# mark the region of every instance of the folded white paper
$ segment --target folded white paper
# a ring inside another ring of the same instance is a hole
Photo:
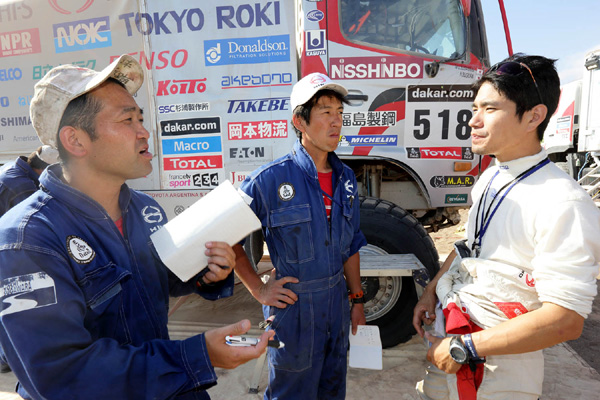
[[[357,328],[357,332],[354,336],[350,330],[349,342],[350,344],[349,357],[349,366],[353,368],[358,368],[382,370],[382,345],[378,326],[372,325],[359,325]]]
[[[159,230],[151,235],[151,239],[163,263],[178,277],[183,281],[187,281],[198,273],[208,265],[208,258],[205,254],[205,243],[212,241],[219,241],[234,245],[250,233],[261,228],[261,223],[231,183],[227,180],[197,201],[190,207],[170,221]]]

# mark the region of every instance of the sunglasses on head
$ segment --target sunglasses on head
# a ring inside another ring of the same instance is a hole
[[[530,68],[526,64],[519,62],[511,61],[503,62],[496,64],[490,68],[490,72],[494,72],[497,74],[504,74],[514,76],[520,75],[523,71],[527,71],[532,80],[534,84],[540,100],[540,104],[544,104],[540,91],[534,76]]]

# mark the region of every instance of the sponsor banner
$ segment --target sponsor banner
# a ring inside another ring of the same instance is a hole
[[[470,147],[471,128],[468,123],[472,117],[472,91],[469,85],[413,85],[408,87],[405,111],[405,129],[404,144],[407,148],[411,147],[420,148],[425,144],[430,148],[441,147]]]
[[[290,61],[290,44],[289,35],[277,35],[275,36],[266,36],[247,38],[242,38],[211,40],[204,41],[205,61],[206,66],[226,65],[235,64],[251,64],[281,62]]]
[[[222,151],[221,142],[221,136],[212,136],[208,137],[183,138],[179,139],[162,139],[162,154],[182,154],[205,153],[214,153]]]
[[[237,188],[243,183],[246,178],[246,177],[251,175],[252,171],[231,171],[230,174],[230,179],[234,187]]]
[[[476,179],[472,176],[467,175],[465,176],[433,176],[430,181],[430,185],[434,188],[448,188],[465,187],[469,187],[473,185]]]
[[[468,194],[448,194],[446,195],[445,196],[445,203],[448,204],[467,204]]]
[[[168,67],[177,68],[183,67],[188,62],[188,51],[185,49],[179,49],[174,51],[170,50],[166,50],[158,52],[153,51],[149,54],[143,51],[137,52],[130,52],[128,54],[137,59],[141,66],[146,68],[148,70],[161,70]],[[110,57],[110,63],[121,56],[119,55],[114,55]]]
[[[396,111],[369,111],[367,112],[342,113],[342,126],[348,127],[379,126],[396,126]]]
[[[180,135],[203,134],[221,133],[221,128],[220,117],[207,117],[205,118],[195,118],[175,120],[160,121],[161,131],[161,136],[175,136]]]
[[[201,9],[197,8],[192,9],[172,10],[162,12],[146,13],[137,13],[131,12],[119,15],[118,20],[125,24],[127,36],[131,36],[135,35],[134,28],[139,33],[143,35],[168,35],[176,33],[200,31],[204,26],[205,21],[204,14]]]
[[[268,74],[256,75],[232,75],[222,76],[221,81],[221,85],[222,89],[243,88],[253,88],[279,86],[291,86],[293,82],[293,75],[290,73],[266,73]]]
[[[219,176],[218,172],[213,172],[195,173],[191,173],[181,174],[167,174],[169,179],[166,183],[166,186],[170,189],[194,189],[198,188],[205,189],[211,189],[219,185]]]
[[[8,81],[21,80],[22,76],[22,70],[19,68],[9,68],[7,69],[0,69],[0,82],[4,81]]]
[[[0,57],[18,56],[28,54],[41,53],[41,45],[39,33],[39,29],[36,28],[22,30],[9,32],[0,32]]]
[[[306,17],[309,21],[316,22],[322,21],[324,17],[324,13],[322,11],[315,9],[316,10],[312,10],[307,13],[306,12]]]
[[[285,120],[273,120],[271,121],[249,122],[236,122],[228,124],[228,140],[234,140],[266,139],[281,138],[288,138],[288,122]]]
[[[306,56],[323,56],[327,54],[326,30],[307,30],[305,33],[306,38],[305,43],[305,50]]]
[[[433,85],[411,86],[408,87],[408,101],[415,102],[472,102],[475,98],[475,93],[470,85],[458,85]]]
[[[206,84],[204,83],[208,78],[202,78],[200,79],[191,79],[169,80],[158,81],[157,96],[165,96],[179,94],[186,94],[203,93],[206,89]]]
[[[112,42],[110,24],[110,20],[107,15],[106,17],[102,17],[63,23],[53,25],[53,29],[55,49],[56,53],[60,53],[107,47],[112,46]]]
[[[187,170],[194,170],[215,169],[223,167],[223,160],[222,155],[212,155],[208,156],[175,157],[167,157],[163,158],[164,171]]]
[[[423,60],[417,57],[402,57],[386,56],[384,57],[356,57],[334,58],[330,58],[331,79],[338,79],[342,80],[347,79],[418,79],[423,77]]]
[[[256,146],[254,147],[236,147],[230,148],[228,153],[230,159],[243,160],[249,160],[254,161],[258,159],[264,159],[271,158],[271,148],[262,146]]]
[[[571,133],[572,122],[571,124],[572,119],[570,115],[566,115],[568,116],[558,117],[556,121],[556,134],[558,135],[562,135],[567,138],[569,138]]]
[[[46,64],[44,65],[37,65],[33,66],[33,79],[38,80],[45,76],[48,71],[58,65],[52,65]],[[76,61],[71,62],[71,64],[81,67],[91,69],[96,69],[96,59],[90,59],[92,60]]]
[[[267,98],[243,100],[228,100],[229,105],[228,108],[227,113],[245,113],[268,112],[289,110],[289,97],[280,97],[278,98]]]
[[[243,4],[235,6],[220,6],[216,7],[216,11],[217,29],[232,28],[232,29],[279,25],[281,22],[280,1],[268,1],[266,4],[257,2],[253,5],[249,4]]]
[[[431,148],[423,147],[419,148],[415,147],[406,147],[408,158],[415,159],[458,159],[473,160],[473,154],[470,147],[429,147]]]
[[[340,146],[396,146],[399,138],[395,135],[345,135],[340,137]]]
[[[31,6],[26,4],[31,0],[12,0],[10,1],[6,1],[0,2],[4,4],[0,10],[0,23],[10,23],[11,21],[15,21],[29,19],[33,16],[33,10]],[[49,2],[56,1],[58,0],[50,0]]]
[[[24,116],[4,117],[0,118],[0,126],[3,127],[9,127],[24,126],[31,125],[31,120],[29,114]],[[15,141],[19,138],[15,137]]]
[[[210,102],[200,102],[198,103],[182,103],[178,104],[162,105],[158,106],[158,113],[161,114],[178,113],[189,112],[193,112],[210,111]]]

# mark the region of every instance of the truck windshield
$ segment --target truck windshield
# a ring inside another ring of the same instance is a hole
[[[437,57],[456,58],[465,52],[465,27],[463,14],[458,0],[341,0],[340,5],[340,15],[343,34],[349,41],[378,47],[391,48],[398,50],[426,53]]]

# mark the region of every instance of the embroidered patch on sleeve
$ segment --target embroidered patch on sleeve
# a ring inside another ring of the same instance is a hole
[[[2,298],[0,317],[6,315],[56,304],[57,300],[54,280],[46,272],[38,272],[38,273],[22,275],[1,280],[1,289],[0,294]]]
[[[68,252],[71,258],[75,261],[80,264],[86,264],[92,261],[95,256],[95,252],[87,242],[81,238],[73,235],[67,237],[66,243]]]

